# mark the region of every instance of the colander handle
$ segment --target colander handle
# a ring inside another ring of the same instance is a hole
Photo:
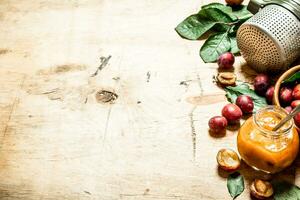
[[[247,8],[251,13],[255,14],[262,8],[267,4],[270,3],[271,0],[250,0],[249,4],[248,4]]]
[[[296,16],[300,21],[300,0],[250,0],[249,4],[248,4],[247,8],[251,13],[255,14],[262,8],[269,4],[276,4],[282,6],[287,9],[291,12],[296,15]]]

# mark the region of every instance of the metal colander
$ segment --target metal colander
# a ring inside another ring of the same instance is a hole
[[[259,72],[278,72],[287,69],[293,61],[295,61],[300,55],[300,22],[296,15],[281,5],[275,4],[271,4],[264,7],[250,19],[243,24],[239,29],[237,33],[237,37],[238,45],[241,51],[241,53],[247,62],[247,64]]]

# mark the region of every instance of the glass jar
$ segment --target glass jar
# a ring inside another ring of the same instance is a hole
[[[288,121],[285,125],[275,132],[271,130],[288,114],[283,108],[272,106],[268,106],[258,111],[251,117],[244,122],[239,131],[237,139],[237,144],[238,150],[243,160],[250,166],[256,169],[269,173],[275,173],[281,171],[292,163],[295,159],[298,153],[299,145],[299,137],[293,120]]]

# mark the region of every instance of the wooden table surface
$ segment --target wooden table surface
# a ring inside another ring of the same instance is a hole
[[[0,105],[1,109],[0,122],[0,199],[44,200],[77,199],[116,200],[188,200],[211,199],[218,200],[231,199],[226,188],[226,173],[218,170],[215,156],[220,148],[229,148],[236,149],[236,131],[228,131],[225,136],[217,138],[209,134],[207,122],[211,116],[219,115],[222,107],[227,103],[223,91],[214,84],[212,78],[217,72],[217,64],[204,64],[198,55],[202,41],[189,41],[180,38],[174,30],[175,26],[188,15],[198,10],[200,6],[213,1],[208,0],[37,0],[0,0]],[[251,81],[255,73],[247,67],[243,59],[238,57],[234,66],[239,79]],[[249,199],[248,183],[255,177],[267,177],[243,165],[241,171],[246,180],[246,191],[237,199]],[[297,164],[276,176],[288,179],[299,185]],[[100,64],[100,57],[112,57],[97,75],[92,76]],[[108,96],[104,91],[108,91],[117,94]]]

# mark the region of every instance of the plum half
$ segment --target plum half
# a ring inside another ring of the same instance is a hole
[[[217,161],[220,168],[226,171],[231,172],[236,170],[240,167],[240,163],[241,163],[240,159],[237,153],[234,151],[230,149],[220,149],[217,155]]]

